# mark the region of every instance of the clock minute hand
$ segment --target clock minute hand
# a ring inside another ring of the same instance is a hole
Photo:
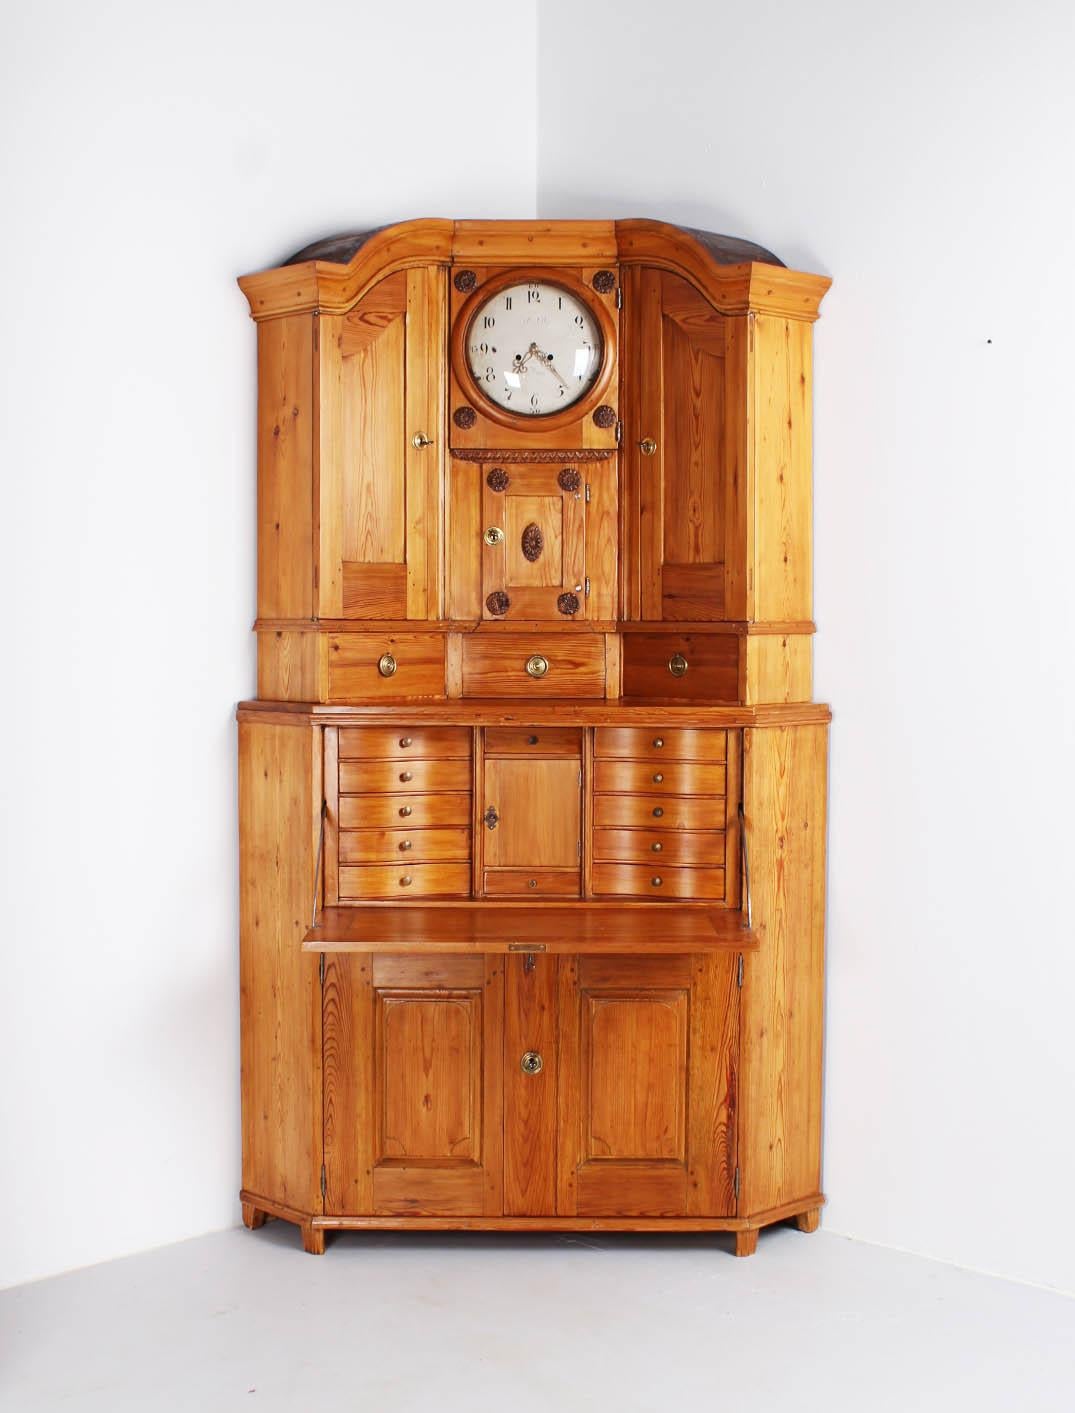
[[[559,372],[552,361],[552,356],[546,353],[535,344],[531,344],[531,351],[539,356],[541,362],[541,366],[547,368],[557,379],[561,386],[566,389],[568,385]]]

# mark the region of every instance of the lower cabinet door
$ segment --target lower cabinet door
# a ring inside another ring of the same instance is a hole
[[[736,1119],[735,1108],[739,992],[736,981],[737,957],[733,956],[585,956],[560,960],[559,995],[559,1116],[558,1211],[563,1215],[608,1216],[726,1216],[735,1214]]]
[[[323,1060],[325,1171],[325,1213],[332,1215],[498,1215],[502,1209],[503,958],[476,956],[413,957],[354,953],[327,955],[323,996]]]

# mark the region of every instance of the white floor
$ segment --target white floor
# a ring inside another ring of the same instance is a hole
[[[302,1254],[296,1229],[274,1222],[257,1232],[230,1231],[0,1293],[0,1408],[16,1413],[44,1410],[262,1410],[470,1413],[581,1410],[691,1410],[898,1413],[1075,1410],[1075,1300],[819,1233],[808,1237],[784,1228],[762,1234],[756,1257],[735,1261],[727,1238],[415,1236],[353,1234],[335,1238],[322,1258]]]

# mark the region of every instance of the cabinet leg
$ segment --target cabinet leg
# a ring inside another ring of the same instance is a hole
[[[267,1219],[267,1214],[249,1203],[242,1202],[242,1219],[245,1227],[252,1230],[257,1229],[264,1225]]]
[[[314,1228],[312,1224],[304,1223],[301,1228],[304,1251],[310,1254],[323,1255],[325,1250],[325,1232],[323,1228]]]
[[[805,1233],[812,1233],[818,1230],[820,1222],[820,1208],[813,1208],[799,1214],[795,1218],[795,1223],[798,1230]]]
[[[735,1231],[735,1257],[746,1257],[754,1254],[756,1250],[758,1241],[758,1228]]]

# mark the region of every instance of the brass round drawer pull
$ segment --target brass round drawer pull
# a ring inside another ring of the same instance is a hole
[[[654,817],[659,818],[663,816],[664,812],[663,807],[653,807],[652,813]]]
[[[409,782],[413,779],[413,772],[409,771],[402,771],[399,776],[399,780],[404,783]]]
[[[659,749],[663,748],[665,744],[664,738],[660,737],[653,738],[652,744],[654,748]]]
[[[483,537],[486,544],[492,547],[501,543],[505,537],[503,529],[497,526],[490,526],[485,531]]]
[[[400,842],[398,846],[399,850],[405,852],[411,850],[413,846],[412,841],[408,839]]]
[[[530,735],[528,738],[528,744],[532,746],[539,743],[539,739],[537,735]]]
[[[535,654],[530,657],[526,664],[526,672],[533,678],[542,678],[549,672],[549,662],[545,657],[539,654]]]
[[[532,878],[528,882],[528,887],[532,889],[537,889],[537,880]]]
[[[658,887],[662,886],[663,880],[660,876],[655,876],[651,878],[651,886]]]
[[[408,875],[403,875],[399,881],[401,886],[405,887],[410,886],[413,882],[412,876]]]
[[[650,456],[654,455],[657,450],[657,442],[653,439],[648,437],[639,441],[639,447],[643,455]]]
[[[421,432],[416,432],[412,438],[412,444],[415,448],[420,450],[434,444],[434,439]]]
[[[412,806],[408,805],[400,807],[398,812],[400,816],[405,818],[411,816],[412,812]]]
[[[399,744],[401,748],[408,748],[413,745],[413,738],[408,737],[400,738]]]
[[[668,662],[668,669],[671,674],[676,677],[682,677],[687,672],[689,664],[686,658],[681,653],[675,653]]]
[[[397,661],[391,653],[385,653],[379,660],[377,665],[379,673],[383,677],[391,677],[396,673],[398,665]]]
[[[653,783],[657,783],[658,784],[663,783],[664,779],[663,773],[658,772],[653,774],[652,779]]]
[[[537,1051],[527,1051],[522,1056],[520,1062],[520,1068],[524,1074],[531,1075],[539,1074],[543,1068],[543,1056]]]
[[[650,847],[652,852],[661,852],[663,849],[663,844],[659,841],[654,841]]]

